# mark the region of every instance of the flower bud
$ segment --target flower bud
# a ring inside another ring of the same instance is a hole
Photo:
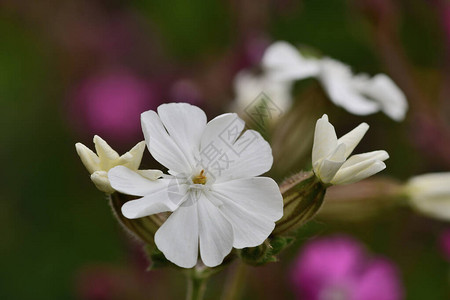
[[[450,221],[450,172],[442,172],[440,173],[433,173],[425,174],[411,178],[404,187],[404,194],[409,198],[409,203],[413,208],[422,213],[431,217],[445,221]]]
[[[273,235],[280,235],[292,232],[297,229],[313,217],[314,217],[322,205],[326,190],[326,186],[311,172],[300,172],[284,182],[280,187],[283,196],[284,206],[284,211],[283,216],[276,224]]]
[[[116,166],[122,165],[141,174],[141,175],[150,179],[155,180],[161,176],[162,172],[158,170],[138,170],[145,148],[145,142],[143,141],[139,143],[130,150],[121,156],[113,149],[109,146],[107,142],[97,135],[93,139],[97,153],[95,153],[84,145],[80,143],[75,143],[76,150],[83,164],[91,175],[90,177],[92,181],[99,190],[111,195],[115,191],[111,186],[107,174],[110,169]]]

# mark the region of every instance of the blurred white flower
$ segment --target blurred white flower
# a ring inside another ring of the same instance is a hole
[[[320,72],[319,79],[323,85],[326,93],[335,104],[342,107],[351,113],[358,115],[366,115],[381,111],[396,121],[400,121],[404,119],[408,106],[405,95],[403,93],[387,75],[379,74],[371,78],[366,74],[353,75],[350,67],[336,60],[329,58],[323,58],[320,62]]]
[[[137,170],[141,162],[144,149],[145,149],[145,142],[143,141],[139,143],[130,150],[121,156],[108,145],[103,139],[96,135],[95,135],[93,140],[97,154],[92,151],[81,143],[76,143],[76,150],[85,167],[91,175],[91,179],[99,190],[109,194],[113,193],[114,191],[109,182],[107,172],[112,168],[116,166],[121,165],[133,170]],[[154,180],[162,175],[162,172],[158,170],[139,170],[142,175]]]
[[[235,104],[237,111],[244,111],[249,109],[253,106],[260,104],[259,101],[262,94],[263,93],[283,112],[288,110],[292,103],[292,90],[293,82],[289,81],[277,80],[263,74],[257,75],[247,71],[241,71],[236,76],[234,80]]]
[[[407,183],[404,190],[409,199],[409,203],[417,210],[429,216],[446,221],[450,221],[450,172],[443,172],[439,173],[431,173],[412,177]]]
[[[312,162],[314,173],[323,183],[336,185],[353,183],[359,181],[375,174],[386,168],[386,165],[382,162],[389,158],[388,152],[382,150],[349,156],[359,143],[367,131],[369,127],[366,123],[362,123],[354,129],[338,139],[334,127],[328,120],[328,117],[325,113],[317,122],[316,124],[312,154]]]
[[[141,116],[142,127],[149,151],[156,160],[169,169],[169,174],[155,181],[148,180],[127,168],[119,166],[110,170],[108,176],[113,188],[123,193],[143,197],[126,203],[122,207],[122,214],[129,219],[138,218],[162,212],[173,212],[155,234],[155,242],[159,250],[163,252],[166,258],[180,267],[189,268],[194,267],[197,263],[199,255],[206,266],[213,267],[220,264],[233,247],[238,248],[252,247],[263,243],[273,230],[276,222],[283,215],[283,200],[277,184],[271,178],[257,177],[270,169],[273,161],[270,145],[256,131],[248,130],[242,133],[245,123],[234,114],[222,114],[207,123],[205,113],[197,107],[184,103],[172,103],[159,106],[157,112],[151,111],[144,112]]]
[[[262,59],[262,68],[269,77],[275,80],[284,81],[292,81],[317,76],[319,73],[320,68],[318,59],[312,58],[304,58],[301,54],[295,47],[288,43],[283,41],[277,41],[267,48]]]
[[[287,42],[279,41],[266,48],[261,64],[265,81],[264,89],[269,90],[271,85],[275,83],[279,86],[283,81],[290,86],[297,80],[314,77],[318,79],[332,102],[353,114],[360,115],[367,115],[382,111],[391,118],[397,121],[404,120],[408,105],[405,95],[392,80],[384,74],[380,74],[370,77],[366,74],[360,74],[354,75],[349,66],[332,58],[325,57],[321,59],[303,57],[297,49]],[[252,94],[257,94],[263,91],[262,85],[254,85],[250,87],[244,87],[248,82],[242,81],[240,90],[253,89]],[[289,108],[292,88],[288,90],[289,95],[282,98],[274,97],[275,104],[280,98],[285,108]]]

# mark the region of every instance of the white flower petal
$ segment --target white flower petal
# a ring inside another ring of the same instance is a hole
[[[370,160],[378,160],[383,161],[388,159],[389,158],[389,154],[384,150],[375,150],[377,151],[373,151],[355,155],[352,155],[343,165],[341,169],[344,169],[352,166],[361,162],[367,161]]]
[[[201,138],[200,146],[201,154],[205,155],[205,152],[212,146],[222,151],[222,153],[227,150],[236,140],[240,135],[245,126],[245,122],[235,113],[226,113],[218,116],[208,122]]]
[[[140,175],[148,179],[152,180],[156,180],[161,177],[163,176],[163,172],[159,170],[149,169],[147,170],[137,170],[136,172]]]
[[[246,247],[246,243],[250,243],[248,246],[254,245],[255,241],[250,238],[261,239],[261,233],[256,233],[256,236],[248,238],[237,228],[239,225],[236,221],[236,216],[231,216],[227,213],[234,209],[227,204],[231,201],[231,205],[238,206],[247,212],[266,220],[274,222],[280,219],[283,214],[283,200],[277,184],[273,179],[266,177],[258,177],[254,178],[241,179],[214,184],[211,193],[223,203],[223,210],[233,226],[235,235],[235,239],[234,246],[239,248]],[[247,220],[242,220],[243,225]]]
[[[202,138],[201,144],[200,159],[203,165],[215,178],[218,182],[240,178],[256,176],[268,171],[272,165],[273,159],[270,146],[257,131],[249,130],[240,135],[246,123],[235,114],[225,114],[214,119],[209,122]]]
[[[169,104],[163,104],[158,107],[158,114],[161,120],[168,132],[170,136],[183,152],[192,167],[196,165],[197,161],[195,159],[198,154],[200,142],[201,138],[206,126],[206,115],[200,108],[186,103],[171,103]]]
[[[413,197],[418,196],[423,197],[446,196],[450,199],[450,172],[440,172],[438,173],[430,173],[412,177],[407,183],[407,187]]]
[[[409,180],[405,187],[405,193],[409,196],[411,205],[421,212],[432,217],[446,221],[450,221],[450,172],[442,172],[438,173],[433,173],[425,174],[413,177]]]
[[[380,106],[378,103],[372,101],[366,98],[360,94],[355,92],[350,88],[346,89],[344,86],[340,86],[337,82],[336,84],[329,84],[326,89],[326,91],[331,100],[338,106],[342,107],[349,112],[356,115],[367,115],[372,114],[380,110]]]
[[[131,153],[127,152],[126,152],[111,164],[112,165],[116,166],[119,165],[123,165],[129,167],[130,164],[129,163],[133,161],[133,156]],[[133,169],[135,170],[137,169],[131,168],[129,169]]]
[[[271,148],[268,142],[257,132],[253,130],[246,130],[233,145],[232,150],[228,150],[225,157],[215,165],[212,165],[210,169],[215,175],[218,182],[250,177],[257,176],[269,171],[273,162],[273,158]]]
[[[194,205],[181,206],[173,213],[169,217],[158,230],[155,235],[155,242],[158,248],[165,256],[168,260],[181,267],[186,268],[192,268],[197,264],[198,258],[199,231],[198,224],[198,211],[197,204],[193,204]]]
[[[342,143],[346,145],[346,149],[345,156],[346,158],[352,153],[355,148],[359,143],[369,128],[369,125],[366,123],[361,123],[361,124],[340,138],[338,139],[338,143]]]
[[[112,187],[116,190],[122,193],[130,195],[142,196],[157,192],[158,191],[167,189],[171,179],[164,179],[153,181],[146,178],[142,176],[135,171],[129,169],[123,166],[118,166],[111,169],[108,173],[108,177]]]
[[[319,71],[318,61],[315,59],[305,59],[295,47],[288,43],[283,41],[279,41],[274,43],[267,48],[262,59],[262,66],[269,76],[277,80],[297,80],[317,75]]]
[[[328,58],[324,58],[321,62],[321,73],[319,78],[324,86],[325,91],[333,102],[337,105],[356,115],[365,115],[377,112],[380,108],[380,104],[369,99],[363,96],[358,89],[358,83],[355,79],[349,67],[338,61]]]
[[[129,151],[127,152],[119,158],[119,161],[123,162],[122,164],[130,169],[135,170],[139,168],[145,148],[145,141],[142,141],[137,144]]]
[[[79,156],[83,164],[91,175],[93,173],[96,171],[100,170],[100,160],[98,156],[91,150],[81,143],[76,143],[75,145],[77,153]]]
[[[424,197],[415,197],[411,199],[412,206],[422,213],[431,217],[445,221],[450,221],[450,197],[445,197],[432,198]]]
[[[349,166],[345,167],[346,168],[343,167],[338,171],[332,181],[332,183],[339,184],[350,180],[351,181],[354,176],[359,173],[372,166],[377,160],[370,159],[368,160],[364,160],[357,163],[354,163]]]
[[[104,140],[100,137],[96,135],[95,135],[93,140],[94,142],[97,154],[100,159],[100,164],[102,169],[107,171],[110,168],[114,165],[114,161],[115,161],[120,158],[119,157],[118,153],[109,146],[105,140]]]
[[[92,181],[99,190],[109,194],[114,193],[115,190],[112,188],[108,179],[107,172],[105,171],[96,171],[90,175],[92,176],[90,177]]]
[[[332,124],[328,121],[328,117],[325,113],[316,123],[313,148],[312,153],[312,163],[313,165],[320,160],[328,156],[331,152],[335,150],[337,145],[337,138],[335,130]]]
[[[155,112],[150,110],[141,114],[141,119],[142,127],[147,146],[150,152],[155,159],[170,170],[172,170],[178,173],[187,173],[191,171],[192,167],[183,149],[180,149],[179,147],[169,135],[163,125],[159,117]]]
[[[345,161],[346,146],[343,144],[339,144],[337,148],[326,158],[319,162],[314,165],[314,170],[316,174],[320,179],[323,183],[329,183],[334,177]]]
[[[158,189],[160,190],[155,190],[155,192],[138,199],[129,201],[123,204],[121,208],[122,213],[126,218],[130,219],[134,219],[143,217],[163,212],[171,212],[176,210],[179,206],[180,202],[184,200],[183,198],[179,199],[171,198],[170,195],[166,189]]]
[[[362,180],[375,174],[385,169],[386,165],[381,161],[376,160],[378,161],[375,161],[367,167],[358,173],[349,175],[347,176],[336,176],[331,183],[334,184],[340,184],[340,185],[353,183]]]
[[[392,79],[384,74],[378,74],[372,78],[370,82],[364,90],[365,94],[374,99],[381,104],[381,108],[388,116],[397,121],[401,121],[404,119],[406,112],[408,108],[408,103],[404,94],[399,88],[392,80]]]
[[[208,199],[213,199],[221,203],[220,210],[231,224],[233,228],[233,237],[234,235],[233,247],[240,249],[247,247],[255,247],[263,243],[272,232],[275,227],[275,223],[272,219],[249,210],[239,204],[239,201],[234,200],[226,195],[226,194],[212,193],[208,194]],[[279,187],[275,184],[271,184],[267,189],[272,189],[276,191]]]
[[[197,203],[199,223],[199,236],[200,252],[201,258],[204,264],[209,267],[214,267],[221,264],[225,256],[229,254],[232,248],[233,242],[233,233],[232,226],[215,205],[202,194]]]
[[[233,83],[235,95],[235,102],[238,111],[248,111],[254,104],[258,103],[257,99],[262,96],[262,92],[282,111],[287,111],[290,107],[292,103],[292,97],[291,93],[293,85],[293,81],[285,81],[275,80],[266,75],[255,75],[250,72],[243,70],[236,75]]]

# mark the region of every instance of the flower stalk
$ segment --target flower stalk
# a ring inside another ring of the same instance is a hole
[[[185,270],[185,272],[187,279],[187,287],[186,300],[202,300],[205,294],[207,282],[211,276],[222,270],[222,267],[215,268],[211,268],[207,267],[202,264],[199,264],[193,268]]]
[[[186,299],[189,300],[201,300],[204,298],[204,294],[206,289],[206,285],[207,279],[200,276],[187,276],[187,295]]]
[[[239,299],[245,282],[246,277],[248,273],[248,269],[246,264],[242,262],[238,262],[234,269],[230,270],[229,276],[221,297],[222,300],[234,300]]]

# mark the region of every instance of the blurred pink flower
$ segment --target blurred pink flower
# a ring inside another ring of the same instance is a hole
[[[133,74],[129,71],[121,69],[117,69],[97,74],[84,80],[73,93],[71,98],[70,109],[71,118],[78,129],[82,128],[89,135],[96,134],[101,136],[108,140],[121,143],[134,142],[142,137],[140,126],[140,114],[145,111],[151,109],[155,109],[160,103],[158,93],[158,89],[150,82]]]
[[[450,262],[450,229],[446,229],[445,231],[441,233],[439,240],[440,247],[441,251],[446,259]]]
[[[176,102],[184,102],[192,104],[199,105],[203,103],[203,96],[202,92],[197,84],[193,80],[186,78],[175,81],[169,89],[169,99],[170,99]]]
[[[296,262],[291,275],[294,288],[299,299],[308,300],[397,300],[403,298],[403,289],[398,272],[393,263],[383,258],[370,258],[361,244],[352,238],[344,236],[335,236],[311,241],[304,246]]]
[[[139,300],[148,299],[148,296],[151,292],[155,297],[155,299],[163,299],[153,284],[159,284],[156,282],[152,282],[149,276],[142,278],[142,272],[136,273],[134,269],[127,266],[112,265],[104,264],[94,264],[84,265],[77,273],[75,279],[75,291],[78,299],[89,300],[109,300],[128,299]]]
[[[435,0],[430,2],[435,5],[436,9],[437,7],[437,12],[440,17],[440,19],[447,44],[450,44],[450,3],[446,0]]]
[[[271,41],[270,39],[262,34],[258,34],[252,33],[252,34],[244,38],[240,45],[235,50],[235,58],[234,56],[235,65],[234,69],[237,71],[244,69],[251,68],[259,65],[266,49],[270,45]]]
[[[92,300],[109,300],[114,299],[114,296],[117,292],[117,285],[120,284],[120,278],[116,278],[116,274],[109,274],[112,270],[107,270],[99,267],[97,268],[91,267],[91,268],[83,270],[79,275],[77,279],[77,293],[81,299]]]

